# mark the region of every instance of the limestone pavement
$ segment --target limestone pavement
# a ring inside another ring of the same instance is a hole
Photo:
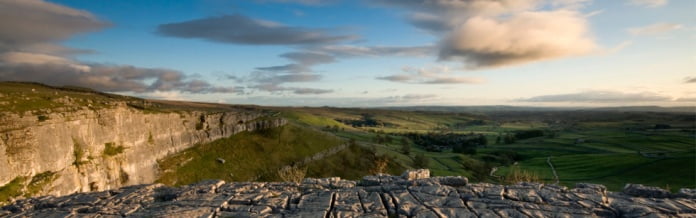
[[[628,184],[622,192],[608,192],[604,186],[593,184],[578,184],[573,189],[561,186],[530,183],[521,183],[513,185],[501,185],[481,183],[473,184],[463,177],[430,177],[429,170],[413,170],[405,172],[402,176],[381,175],[367,176],[360,181],[343,180],[339,178],[305,179],[303,183],[282,183],[206,181],[182,187],[174,188],[159,184],[130,186],[102,192],[82,193],[59,197],[49,196],[20,200],[0,209],[0,217],[315,217],[319,218],[332,217],[696,217],[696,189],[683,189],[678,193],[671,193],[659,188]]]

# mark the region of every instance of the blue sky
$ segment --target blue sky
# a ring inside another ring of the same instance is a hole
[[[80,85],[111,92],[153,98],[219,102],[237,104],[331,106],[451,105],[607,106],[636,105],[689,106],[696,102],[696,31],[695,2],[690,0],[620,0],[615,1],[583,0],[327,0],[174,1],[154,0],[146,1],[29,0],[25,1],[0,1],[4,21],[0,22],[0,80],[29,80],[58,85]]]

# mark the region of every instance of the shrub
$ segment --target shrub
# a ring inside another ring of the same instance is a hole
[[[82,161],[85,153],[79,143],[77,143],[73,138],[73,154],[75,159],[73,163],[74,166],[78,167],[86,162]]]
[[[514,136],[517,139],[523,140],[521,139],[526,139],[544,136],[544,131],[540,130],[522,130],[514,132]]]
[[[510,172],[505,176],[504,181],[505,183],[510,184],[515,184],[521,182],[529,182],[540,183],[542,182],[539,177],[536,173],[524,170],[522,170],[515,166],[511,168]]]
[[[404,143],[402,142],[403,144],[401,146],[401,152],[406,155],[409,155],[410,153],[411,147],[408,143]]]
[[[39,194],[42,190],[43,192],[44,187],[54,181],[56,177],[56,172],[47,171],[42,173],[41,173],[34,176],[28,185],[27,188],[28,195],[34,195]]]
[[[105,143],[105,147],[103,153],[104,156],[114,156],[123,153],[125,149],[123,146],[116,146],[115,143],[111,142],[107,143]]]
[[[295,166],[287,166],[278,170],[278,175],[281,179],[282,181],[289,182],[300,183],[305,177],[307,170],[306,168],[302,168]]]
[[[152,133],[150,130],[148,137],[148,143],[152,145],[153,143],[154,145],[154,139],[152,135]]]
[[[420,153],[416,155],[413,161],[414,165],[412,165],[416,168],[428,168],[429,162],[429,158],[427,158],[424,154]]]
[[[0,187],[0,205],[4,204],[2,203],[6,203],[11,199],[9,198],[14,198],[20,196],[21,196],[24,183],[26,179],[25,177],[17,177],[14,179],[9,183],[5,185]]]
[[[380,156],[374,158],[372,166],[369,171],[370,174],[373,175],[383,173],[385,173],[387,169],[389,162],[389,158],[388,158],[384,156]]]
[[[129,175],[122,169],[121,168],[119,178],[120,182],[122,185],[127,183],[129,179]]]
[[[39,122],[43,122],[49,119],[49,117],[45,115],[38,115],[38,117],[37,117]]]

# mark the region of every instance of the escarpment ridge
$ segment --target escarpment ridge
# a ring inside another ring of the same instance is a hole
[[[692,217],[696,216],[696,193],[691,189],[683,189],[678,193],[673,193],[657,188],[638,185],[627,185],[622,192],[609,192],[603,185],[589,184],[578,184],[573,189],[562,186],[531,183],[520,183],[515,185],[471,184],[465,177],[430,177],[428,170],[406,171],[402,176],[378,175],[365,177],[360,181],[351,181],[338,178],[306,179],[301,183],[226,182],[217,180],[211,180],[177,188],[167,187],[160,184],[130,186],[102,192],[81,193],[60,197],[49,196],[20,200],[1,209],[0,216],[17,217],[44,217],[50,215],[54,217],[83,216],[88,217]]]
[[[33,84],[15,83],[0,83],[0,167],[0,187],[4,187],[0,202],[23,196],[52,195],[60,196],[77,192],[99,191],[117,188],[128,185],[152,183],[157,179],[158,169],[157,160],[200,143],[208,142],[241,132],[283,126],[286,121],[254,108],[219,107],[215,108],[195,107],[180,109],[188,106],[167,105],[136,98],[79,90],[57,88]]]

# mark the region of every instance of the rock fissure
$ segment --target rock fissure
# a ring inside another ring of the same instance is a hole
[[[47,215],[72,216],[90,216],[177,217],[394,217],[487,217],[491,216],[512,217],[642,217],[646,216],[659,217],[696,217],[696,190],[684,189],[678,193],[670,193],[647,197],[651,194],[662,193],[659,188],[632,185],[621,192],[607,192],[603,186],[591,184],[578,184],[574,189],[568,189],[529,183],[505,186],[481,183],[475,184],[445,182],[453,178],[443,177],[426,177],[416,173],[417,177],[380,175],[379,183],[374,183],[374,178],[367,176],[360,183],[340,180],[343,185],[337,187],[337,178],[310,179],[302,183],[226,183],[222,181],[207,181],[171,189],[160,185],[141,185],[125,187],[105,192],[78,193],[73,195],[56,197],[49,196],[19,200],[10,205],[0,208],[0,216],[21,217],[42,217]],[[501,196],[515,194],[535,196],[544,194],[546,201],[518,198],[506,198]],[[586,201],[592,198],[598,199],[607,198],[603,203],[575,203]]]

